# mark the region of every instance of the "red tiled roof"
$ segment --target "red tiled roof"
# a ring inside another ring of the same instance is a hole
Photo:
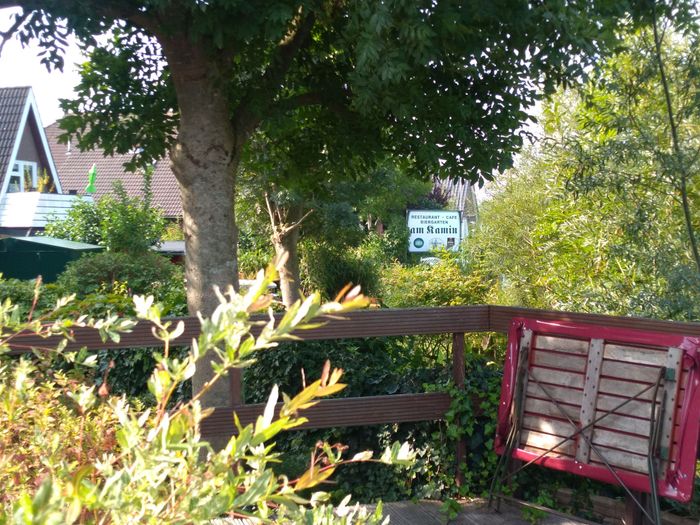
[[[80,195],[84,195],[88,180],[88,172],[94,163],[97,170],[95,199],[113,193],[113,183],[120,179],[128,195],[133,196],[142,196],[143,180],[140,174],[125,171],[124,163],[131,159],[129,155],[105,156],[104,150],[98,149],[82,152],[74,146],[59,144],[57,138],[63,132],[56,123],[44,128],[64,194],[74,189]],[[152,181],[153,205],[162,209],[167,218],[177,218],[183,216],[179,186],[171,169],[168,156],[155,163]]]

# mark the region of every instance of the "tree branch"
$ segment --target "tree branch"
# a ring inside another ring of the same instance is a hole
[[[661,47],[662,43],[662,39],[659,34],[657,23],[656,0],[652,1],[653,31],[656,57],[659,69],[660,78],[662,85],[664,94],[666,109],[670,127],[674,153],[676,156],[676,162],[679,168],[682,205],[686,228],[690,243],[692,253],[698,272],[700,272],[700,253],[698,249],[697,242],[693,225],[688,195],[687,184],[688,175],[680,145],[671,99],[669,86],[665,71]]]
[[[0,33],[0,56],[5,44],[16,32],[27,19],[29,16],[30,12],[25,12],[16,17],[14,24],[6,31]]]
[[[341,102],[332,100],[320,92],[307,92],[288,97],[280,100],[271,105],[267,114],[268,116],[273,113],[284,113],[302,107],[315,105],[324,106],[337,115],[342,118],[347,119],[351,118],[353,114],[347,106]]]
[[[288,32],[278,45],[270,64],[258,83],[256,88],[250,91],[243,99],[234,113],[234,124],[238,133],[248,133],[256,127],[262,116],[249,111],[252,102],[263,101],[268,108],[278,91],[279,87],[290,68],[297,53],[308,42],[308,38],[315,21],[315,16],[312,12],[304,17],[301,7],[298,14],[293,18]]]

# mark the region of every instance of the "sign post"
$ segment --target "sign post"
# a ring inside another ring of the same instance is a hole
[[[407,225],[410,233],[409,242],[409,252],[429,252],[439,249],[445,249],[451,251],[457,251],[462,239],[461,222],[461,212],[457,211],[435,210],[409,210],[407,214]]]

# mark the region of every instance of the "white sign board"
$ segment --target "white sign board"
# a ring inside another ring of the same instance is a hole
[[[461,219],[459,211],[430,210],[408,210],[407,225],[410,233],[409,242],[409,252],[428,252],[438,249],[446,249],[452,251],[457,251],[461,240]]]

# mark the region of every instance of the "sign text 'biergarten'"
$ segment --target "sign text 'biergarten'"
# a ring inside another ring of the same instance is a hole
[[[430,210],[408,210],[407,225],[410,233],[409,244],[409,252],[428,252],[439,249],[445,249],[453,251],[457,250],[461,241],[461,219],[459,211]]]

